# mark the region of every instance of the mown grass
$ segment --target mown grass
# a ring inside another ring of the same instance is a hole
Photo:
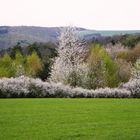
[[[140,140],[140,100],[136,99],[0,99],[0,140],[95,140],[114,140],[112,139],[121,140]]]

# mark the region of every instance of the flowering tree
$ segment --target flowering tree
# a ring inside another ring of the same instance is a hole
[[[140,59],[137,59],[136,63],[135,63],[133,68],[132,69],[131,75],[132,73],[132,79],[140,79]]]
[[[140,98],[140,59],[137,59],[137,60],[132,69],[131,73],[131,77],[129,81],[127,83],[123,84],[123,86],[122,87],[130,91],[131,91],[132,96],[138,98]]]
[[[126,52],[129,50],[126,48],[129,48],[124,46],[120,43],[118,43],[114,45],[110,44],[104,45],[104,47],[109,54],[114,60],[120,52]]]
[[[75,86],[80,84],[81,83],[81,79],[84,73],[85,73],[84,70],[86,70],[86,66],[84,65],[83,64],[84,57],[85,53],[85,50],[84,43],[80,42],[78,37],[76,34],[76,29],[73,27],[66,27],[68,28],[64,28],[59,38],[58,56],[58,57],[55,58],[54,64],[52,68],[51,79],[52,81],[56,82],[60,82],[66,84],[70,84],[71,86]]]

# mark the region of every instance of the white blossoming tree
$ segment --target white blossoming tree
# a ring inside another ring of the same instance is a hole
[[[140,79],[140,59],[137,59],[136,63],[135,63],[133,68],[132,69],[131,75],[132,73],[132,79]]]
[[[137,59],[136,64],[135,62],[133,69],[132,67],[131,75],[132,75],[130,80],[128,80],[130,81],[124,84],[123,85],[122,87],[127,89],[127,90],[131,91],[132,96],[135,97],[140,98],[140,59]]]
[[[60,82],[64,84],[68,84],[72,86],[80,86],[83,80],[82,78],[86,77],[85,76],[86,65],[84,64],[83,63],[85,52],[85,47],[84,43],[80,42],[78,36],[76,35],[76,31],[74,27],[67,27],[62,30],[62,31],[59,38],[58,57],[55,58],[54,64],[52,68],[51,77],[50,79],[54,82]]]

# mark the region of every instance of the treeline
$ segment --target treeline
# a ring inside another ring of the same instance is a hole
[[[136,64],[135,64],[138,58],[139,60],[140,54],[140,44],[138,44],[134,47],[125,46],[120,42],[116,42],[113,46],[111,42],[109,44],[103,45],[100,44],[96,42],[96,43],[86,44],[81,43],[76,34],[73,28],[67,28],[60,36],[59,41],[58,52],[58,56],[56,57],[52,68],[50,80],[51,80],[57,83],[60,82],[66,85],[69,85],[75,87],[81,87],[91,89],[110,87],[112,88],[117,87],[124,83],[128,82],[129,80],[132,76],[132,70]]]
[[[121,35],[110,37],[108,44],[110,41],[112,44],[113,45],[120,43],[124,46],[129,47],[127,48],[132,48],[136,46],[140,41],[140,34],[133,34],[135,35],[131,34],[133,35],[125,34],[127,35]]]
[[[43,63],[42,63],[40,58],[39,57],[36,52],[34,52],[30,55],[27,55],[26,57],[21,54],[20,52],[16,52],[15,58],[13,59],[7,54],[4,55],[0,60],[0,77],[17,77],[22,75],[33,76],[33,77],[37,75],[38,72],[42,70],[43,66]]]
[[[140,57],[140,43],[139,45],[140,37],[137,35],[133,35],[115,36],[111,38],[108,38],[107,43],[103,44],[98,42],[99,41],[89,43],[85,42],[82,44],[74,32],[74,29],[70,27],[64,31],[61,35],[59,39],[59,44],[57,45],[49,43],[43,44],[45,43],[35,43],[31,44],[26,47],[21,47],[19,43],[15,46],[6,50],[0,51],[1,58],[0,59],[0,77],[18,77],[23,75],[25,76],[42,79],[44,81],[46,80],[64,84],[65,85],[69,85],[73,87],[81,87],[91,89],[103,88],[108,87],[112,88],[117,87],[124,83],[128,82],[132,75],[132,71],[137,63],[137,61]]]
[[[108,44],[115,45],[119,43],[124,46],[130,48],[132,48],[136,46],[140,41],[140,34],[127,34],[125,35],[117,35],[109,37],[103,37],[98,39],[98,38],[91,39],[91,41],[89,42],[95,43],[96,43],[96,42],[101,44],[104,45]]]
[[[6,50],[1,50],[0,53],[1,56],[0,61],[0,77],[15,77],[19,76],[24,75],[31,77],[38,77],[42,79],[42,80],[46,80],[50,73],[50,69],[52,62],[52,58],[56,56],[57,55],[56,48],[55,50],[56,46],[54,44],[34,43],[26,47],[21,47],[19,43],[17,45],[13,47]]]

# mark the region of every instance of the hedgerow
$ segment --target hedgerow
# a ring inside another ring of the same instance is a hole
[[[3,98],[9,98],[13,97],[17,98],[26,97],[37,97],[41,98],[45,97],[52,98],[50,97],[69,98],[74,98],[78,97],[83,98],[81,97],[90,98],[126,98],[133,97],[132,91],[126,88],[126,86],[124,86],[124,88],[102,88],[94,90],[82,89],[84,88],[77,87],[73,88],[73,87],[67,85],[67,86],[60,83],[54,83],[44,82],[39,79],[37,79],[21,76],[22,77],[14,78],[4,78],[0,79],[0,97]]]

